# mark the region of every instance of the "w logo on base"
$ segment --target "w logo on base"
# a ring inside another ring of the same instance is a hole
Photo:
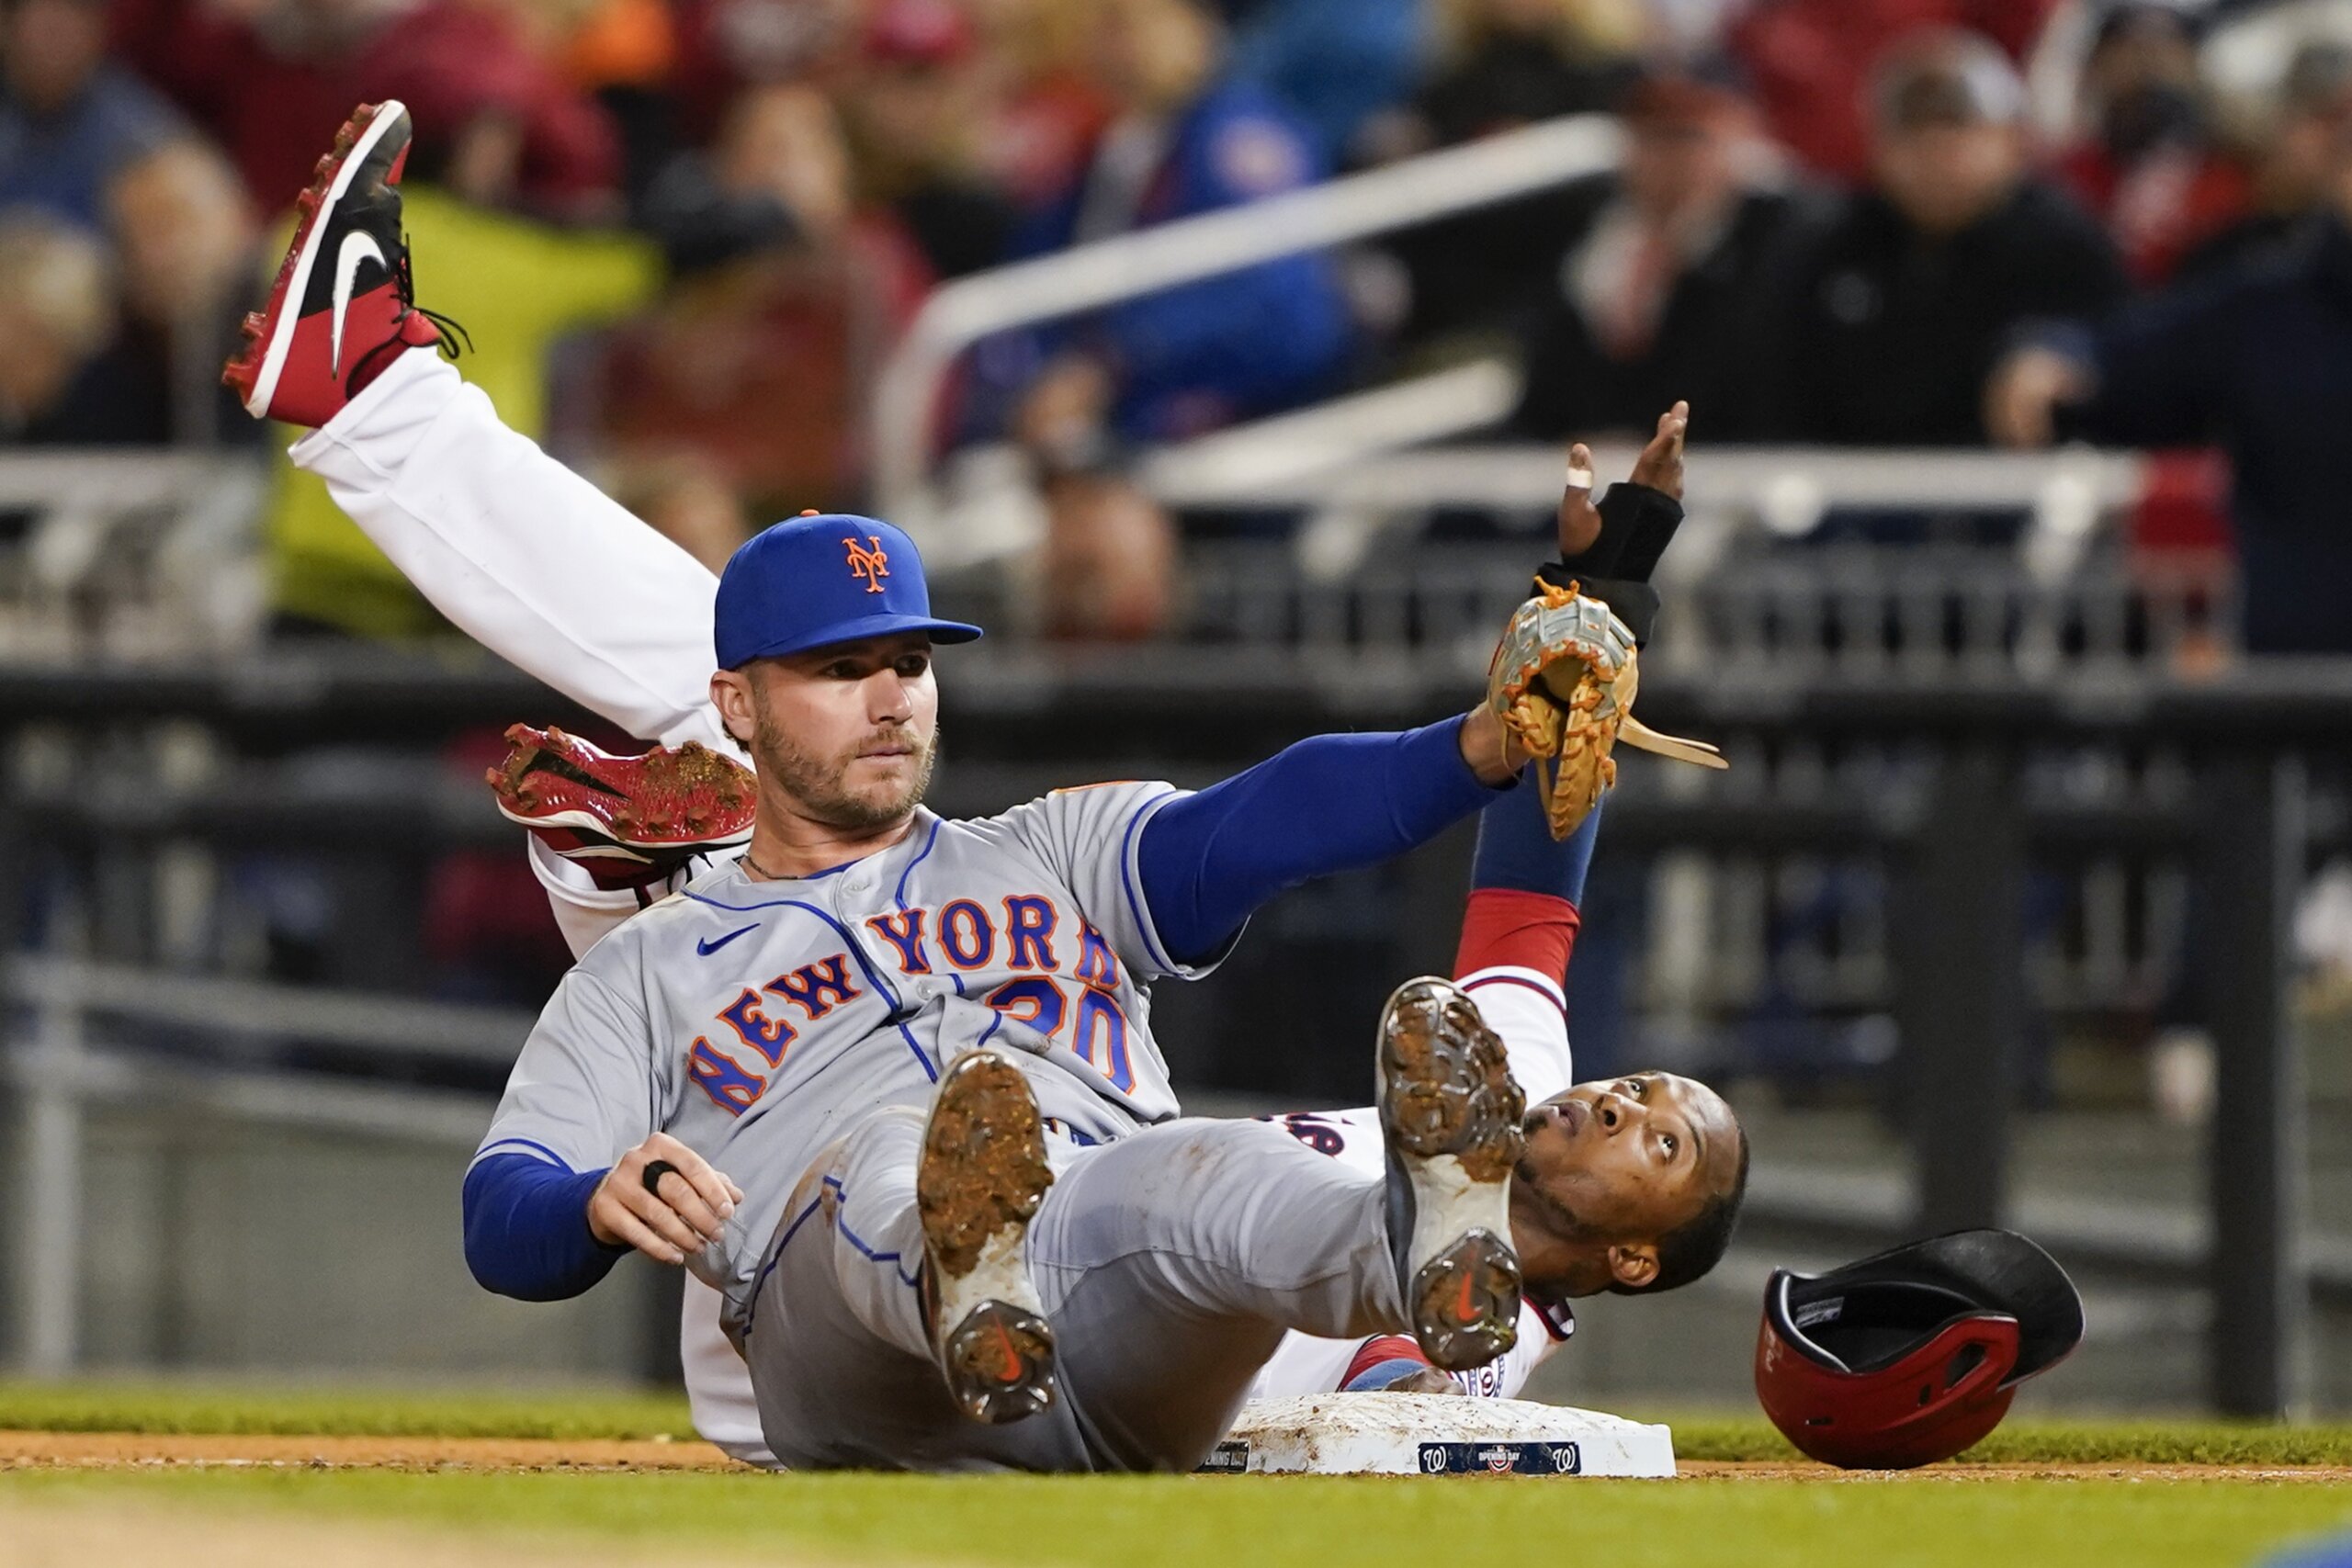
[[[1430,1474],[1512,1473],[1532,1475],[1577,1475],[1582,1473],[1580,1451],[1577,1443],[1506,1440],[1491,1442],[1425,1442],[1419,1445],[1418,1458],[1421,1472]]]
[[[864,545],[854,536],[843,538],[848,567],[853,577],[864,581],[869,593],[884,592],[880,579],[889,576],[888,558],[878,536],[868,535]]]

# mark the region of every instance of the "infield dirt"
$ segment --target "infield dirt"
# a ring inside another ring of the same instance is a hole
[[[752,1471],[705,1442],[688,1440],[24,1432],[0,1432],[0,1470],[105,1470],[133,1467],[249,1467],[502,1472]],[[1941,1465],[1906,1472],[1849,1472],[1809,1462],[1683,1461],[1678,1465],[1681,1479],[1832,1482],[1866,1484],[1906,1483],[1984,1483],[2022,1480],[2229,1481],[2352,1485],[2352,1466],[2255,1466],[2103,1462]]]
[[[87,1568],[91,1565],[170,1564],[174,1568],[721,1568],[755,1562],[776,1568],[813,1568],[821,1559],[712,1556],[707,1546],[685,1547],[572,1540],[552,1544],[483,1536],[479,1531],[392,1526],[361,1521],[231,1515],[185,1508],[42,1503],[0,1500],[0,1568]]]

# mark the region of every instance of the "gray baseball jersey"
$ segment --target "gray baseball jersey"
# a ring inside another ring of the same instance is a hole
[[[690,1281],[682,1313],[681,1356],[695,1429],[734,1457],[772,1467],[748,1366],[720,1327],[721,1297]],[[1510,965],[1467,974],[1460,982],[1506,1043],[1514,1074],[1532,1104],[1566,1090],[1573,1081],[1573,1061],[1557,976]],[[1363,1341],[1287,1333],[1254,1379],[1250,1398],[1274,1398],[1330,1393],[1340,1389]],[[1566,1308],[1529,1303],[1522,1307],[1515,1348],[1486,1367],[1453,1374],[1458,1386],[1473,1396],[1517,1397],[1536,1368],[1566,1344],[1575,1322]],[[1272,1117],[1298,1143],[1371,1179],[1379,1179],[1385,1165],[1376,1110],[1361,1108]]]
[[[729,1330],[743,1319],[762,1256],[797,1181],[820,1152],[882,1105],[924,1106],[944,1063],[988,1041],[1024,1047],[1043,1112],[1076,1145],[1105,1142],[1178,1112],[1149,1022],[1149,983],[1159,976],[1205,972],[1176,963],[1161,947],[1136,880],[1136,847],[1144,823],[1180,793],[1168,784],[1125,783],[1056,793],[990,818],[950,822],[924,810],[899,844],[835,871],[795,881],[755,880],[738,863],[712,871],[597,942],[564,979],[526,1043],[477,1159],[494,1152],[528,1152],[579,1171],[608,1166],[656,1130],[679,1137],[745,1191],[720,1245],[689,1259],[694,1272],[724,1293]]]

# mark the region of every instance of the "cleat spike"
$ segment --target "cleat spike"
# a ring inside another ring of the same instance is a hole
[[[1054,1179],[1046,1156],[1042,1122],[1034,1092],[1009,1054],[985,1047],[962,1055],[943,1077],[926,1121],[916,1175],[917,1205],[924,1243],[928,1308],[938,1364],[957,1407],[970,1419],[998,1425],[1030,1417],[1055,1403],[1057,1390],[1053,1335],[1025,1262],[1025,1233]]]
[[[1521,1280],[1519,1265],[1510,1245],[1509,1180],[1524,1147],[1525,1096],[1510,1075],[1504,1048],[1469,997],[1446,980],[1422,977],[1398,987],[1383,1011],[1376,1054],[1379,1116],[1386,1149],[1389,1238],[1415,1337],[1433,1365],[1450,1372],[1485,1365],[1514,1344]]]
[[[531,830],[547,847],[586,869],[601,887],[647,890],[703,857],[715,857],[749,840],[754,824],[751,795],[737,787],[749,770],[706,751],[696,766],[680,751],[658,749],[642,756],[614,756],[555,726],[542,731],[519,723],[504,731],[510,751],[490,783],[503,814]]]

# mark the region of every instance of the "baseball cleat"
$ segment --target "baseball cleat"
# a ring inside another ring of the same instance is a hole
[[[326,423],[392,357],[409,348],[447,344],[440,326],[456,324],[415,308],[398,185],[410,149],[413,124],[402,104],[364,105],[338,132],[332,151],[319,161],[312,184],[298,197],[299,223],[263,310],[247,315],[242,328],[245,343],[225,367],[222,381],[239,393],[249,414],[314,428]]]
[[[1514,1345],[1521,1287],[1521,1267],[1510,1242],[1509,1181],[1524,1148],[1524,1094],[1509,1071],[1505,1048],[1469,997],[1443,978],[1425,977],[1407,982],[1391,996],[1379,1024],[1377,1104],[1386,1153],[1387,1220],[1391,1247],[1416,1340],[1434,1366],[1451,1372],[1488,1363]]]
[[[757,784],[751,770],[694,740],[635,756],[616,756],[553,726],[543,731],[517,724],[505,733],[512,749],[502,765],[485,773],[502,814],[527,829],[557,853],[578,863],[606,889],[640,887],[659,880],[696,856],[712,855],[748,842],[753,830]]]
[[[967,1416],[993,1425],[1021,1420],[1050,1406],[1057,1397],[1054,1337],[1026,1265],[1024,1235],[1054,1178],[1046,1165],[1042,1118],[1027,1079],[1006,1053],[982,1047],[956,1060],[942,1077],[927,1120],[916,1175],[917,1206],[924,1239],[933,1343],[951,1396]]]

